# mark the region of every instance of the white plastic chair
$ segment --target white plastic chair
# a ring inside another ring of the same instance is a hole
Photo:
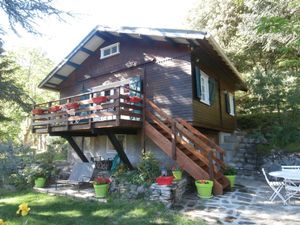
[[[280,192],[284,186],[284,183],[279,181],[270,181],[267,176],[265,171],[263,167],[262,169],[263,174],[265,178],[265,179],[270,187],[274,192],[273,193],[269,199],[272,203],[276,198],[277,197],[278,197],[282,200],[284,204],[286,204],[286,200],[285,199],[280,193]]]

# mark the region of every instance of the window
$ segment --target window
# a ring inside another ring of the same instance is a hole
[[[107,138],[106,149],[106,153],[116,154],[117,153],[114,147],[110,141],[108,137]],[[126,135],[122,134],[117,134],[116,136],[118,140],[122,145],[125,152],[126,152]]]
[[[229,115],[234,116],[235,114],[235,101],[233,93],[225,93],[226,106],[226,110]]]
[[[200,101],[208,105],[211,105],[210,98],[209,76],[199,69],[200,68],[196,66],[195,69],[196,87],[196,94]]]
[[[100,59],[102,59],[115,55],[120,53],[120,44],[119,42],[114,44],[113,44],[103,48],[101,48],[100,52],[101,54]]]

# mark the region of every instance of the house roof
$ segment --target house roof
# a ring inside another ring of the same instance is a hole
[[[125,35],[131,38],[140,39],[147,38],[153,40],[170,42],[198,46],[201,41],[208,41],[211,48],[213,48],[222,59],[232,72],[233,76],[238,80],[239,85],[238,89],[247,91],[247,88],[239,73],[220,47],[212,37],[208,33],[190,30],[166,29],[151,28],[131,27],[124,27],[114,28],[99,26],[97,26],[75,47],[73,51],[58,64],[45,78],[39,85],[40,88],[59,90],[59,85],[77,68],[107,40],[116,37],[124,36]]]

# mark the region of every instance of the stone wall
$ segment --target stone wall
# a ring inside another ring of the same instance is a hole
[[[134,199],[141,198],[148,199],[154,201],[158,201],[164,203],[168,207],[172,207],[174,203],[176,203],[180,201],[187,187],[187,181],[185,177],[179,181],[173,181],[173,185],[158,185],[154,183],[150,186],[132,184],[128,182],[121,182],[114,178],[110,186],[110,191],[111,193],[119,195],[118,197],[126,199]]]
[[[221,142],[221,146],[226,152],[225,163],[236,168],[238,172],[238,175],[243,175],[248,176],[255,175],[260,168],[260,163],[259,158],[256,151],[256,145],[263,143],[266,143],[266,140],[259,139],[249,138],[245,132],[233,132],[235,133],[223,135]]]
[[[159,185],[155,183],[150,186],[150,194],[149,199],[153,201],[158,201],[164,203],[168,208],[172,207],[175,203],[177,203],[181,200],[182,196],[186,190],[187,182],[188,181],[184,178],[179,181],[174,181],[172,185]]]

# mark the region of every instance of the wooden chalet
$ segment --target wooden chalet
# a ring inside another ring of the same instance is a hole
[[[124,27],[116,29],[98,26],[90,32],[66,58],[48,74],[38,87],[60,92],[60,99],[37,105],[33,109],[32,133],[47,134],[65,137],[83,162],[89,160],[84,153],[87,149],[76,140],[79,136],[89,141],[89,150],[96,152],[105,157],[113,151],[119,154],[122,161],[132,168],[143,151],[156,151],[156,155],[161,155],[161,159],[169,158],[173,160],[190,175],[196,179],[210,179],[214,181],[214,194],[222,194],[229,184],[228,180],[223,176],[225,151],[217,145],[220,132],[233,132],[236,126],[234,94],[238,90],[247,90],[238,72],[211,36],[207,33],[187,30],[138,28],[132,27]]]

